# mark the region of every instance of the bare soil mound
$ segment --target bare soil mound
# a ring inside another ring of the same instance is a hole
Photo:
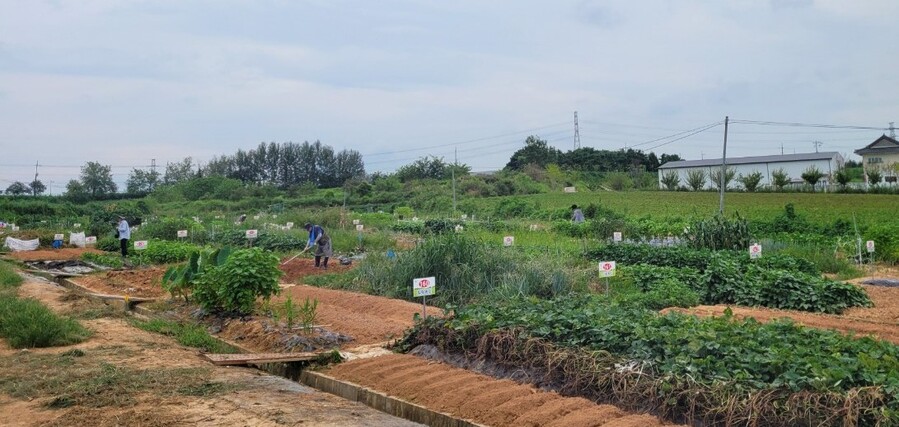
[[[336,258],[332,257],[329,261],[328,268],[326,269],[314,267],[314,259],[306,258],[301,256],[290,261],[285,265],[279,265],[279,269],[285,274],[280,278],[280,283],[302,283],[301,279],[306,276],[333,273],[343,272],[353,267],[353,265],[341,265]],[[282,264],[291,258],[286,257],[281,260]]]
[[[347,362],[330,368],[327,373],[339,379],[355,383],[439,411],[479,423],[492,426],[655,426],[668,425],[653,416],[642,414],[630,414],[611,405],[598,405],[584,398],[564,397],[554,392],[544,391],[508,380],[500,380],[441,363],[409,355],[393,354],[374,358]]]
[[[85,253],[92,253],[103,254],[105,252],[92,248],[63,248],[56,249],[29,251],[13,252],[5,256],[22,261],[64,260],[71,260],[80,259],[81,255]]]
[[[163,297],[167,294],[161,285],[161,279],[165,272],[165,267],[152,267],[130,270],[119,270],[109,271],[73,279],[75,283],[96,293],[114,295],[151,298]]]

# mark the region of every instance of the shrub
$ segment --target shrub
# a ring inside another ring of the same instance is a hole
[[[70,345],[85,340],[91,333],[73,319],[58,316],[38,301],[33,299],[21,299],[12,294],[0,294],[0,334],[12,348],[32,348]]]
[[[129,249],[129,254],[143,263],[154,264],[166,264],[186,261],[192,253],[197,250],[197,246],[187,243],[159,240],[152,240],[148,241],[147,248],[140,251],[136,251]],[[134,244],[131,240],[130,244]]]
[[[688,245],[695,248],[702,248],[715,250],[722,249],[742,250],[749,247],[751,237],[747,220],[742,218],[737,214],[731,221],[722,215],[717,215],[711,219],[697,221],[690,225],[685,237]]]
[[[666,278],[654,284],[650,290],[646,292],[634,293],[626,295],[618,300],[620,305],[639,307],[651,310],[659,310],[670,307],[678,307],[687,308],[695,306],[700,303],[700,297],[698,293],[683,282],[673,278]]]
[[[261,298],[267,301],[271,296],[279,292],[278,279],[282,273],[278,268],[279,260],[276,256],[259,248],[235,250],[222,265],[213,268],[201,275],[196,281],[193,297],[204,309],[212,311],[233,312],[241,314],[246,314],[252,312],[256,299]]]

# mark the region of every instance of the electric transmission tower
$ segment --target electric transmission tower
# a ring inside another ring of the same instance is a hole
[[[579,132],[578,115],[577,111],[574,111],[574,149],[577,149],[581,147],[580,137]]]

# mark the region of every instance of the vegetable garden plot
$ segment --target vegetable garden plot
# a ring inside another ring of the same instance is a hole
[[[761,425],[895,425],[899,418],[899,346],[867,338],[851,339],[837,332],[805,328],[781,320],[764,324],[725,317],[709,319],[673,314],[662,316],[654,312],[612,306],[595,297],[573,296],[551,300],[521,299],[458,309],[454,318],[431,321],[416,328],[402,344],[406,350],[420,344],[436,345],[443,352],[467,354],[471,359],[488,360],[506,366],[543,372],[547,383],[560,384],[561,390],[622,407],[653,412],[675,420],[704,425],[741,425],[755,422]]]
[[[65,260],[75,260],[80,259],[83,254],[88,253],[102,254],[105,252],[91,248],[61,248],[63,249],[29,251],[21,252],[15,252],[7,254],[6,256],[21,261]]]
[[[119,295],[124,296],[154,298],[168,295],[161,285],[161,279],[166,269],[158,267],[144,269],[109,271],[77,278],[73,280],[76,284],[100,294]]]

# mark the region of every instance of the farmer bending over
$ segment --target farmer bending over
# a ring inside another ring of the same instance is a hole
[[[321,265],[321,268],[327,269],[328,264],[328,260],[332,255],[332,250],[331,241],[329,237],[321,226],[307,223],[303,226],[309,233],[307,245],[304,251],[317,244],[314,255],[315,257],[315,267],[319,269],[321,257],[324,257],[324,261]]]

